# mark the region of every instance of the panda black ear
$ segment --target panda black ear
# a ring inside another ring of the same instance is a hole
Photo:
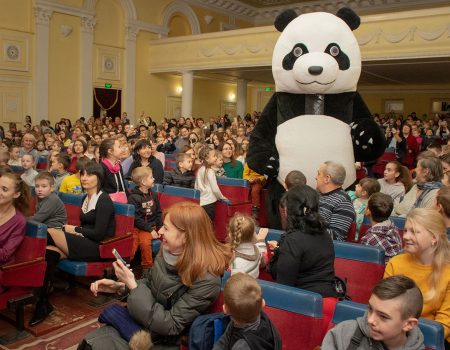
[[[345,7],[340,9],[339,9],[336,15],[338,17],[342,19],[349,26],[351,30],[353,30],[357,29],[360,25],[360,18],[351,8]]]
[[[276,18],[274,24],[275,28],[280,32],[282,32],[290,22],[296,18],[297,16],[296,12],[292,9],[288,9],[279,14]]]

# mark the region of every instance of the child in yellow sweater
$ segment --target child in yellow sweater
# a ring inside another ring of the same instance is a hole
[[[450,346],[450,243],[446,235],[446,229],[443,218],[435,209],[414,209],[408,214],[403,237],[404,245],[404,253],[396,256],[390,260],[386,267],[384,277],[389,277],[395,275],[404,275],[414,280],[424,296],[424,302],[421,316],[441,323],[444,327],[444,336],[447,342],[446,349]]]

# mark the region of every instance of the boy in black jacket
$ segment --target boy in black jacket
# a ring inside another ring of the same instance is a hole
[[[219,340],[214,346],[213,350],[229,349],[234,350],[281,350],[282,346],[281,342],[281,338],[274,326],[266,314],[261,310],[265,305],[261,288],[255,279],[249,275],[242,273],[237,273],[230,277],[225,286],[224,291],[224,302],[223,309],[225,314],[229,314],[232,320]]]
[[[164,185],[170,185],[174,186],[190,188],[194,188],[195,182],[195,176],[192,170],[193,164],[193,160],[190,154],[184,153],[178,153],[176,157],[176,169],[169,171],[164,172]]]
[[[133,246],[131,254],[131,261],[140,246],[143,271],[143,275],[147,275],[149,270],[153,266],[152,249],[152,239],[157,239],[159,236],[157,232],[162,226],[162,215],[159,201],[156,195],[153,195],[151,189],[154,183],[154,180],[151,168],[147,167],[136,167],[132,173],[132,181],[136,184],[136,188],[132,190],[128,198],[128,203],[135,206],[135,218],[133,236]]]

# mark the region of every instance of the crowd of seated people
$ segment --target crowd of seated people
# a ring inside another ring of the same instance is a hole
[[[47,317],[53,309],[49,299],[50,286],[59,258],[67,258],[80,261],[99,261],[98,242],[114,234],[114,219],[113,200],[134,205],[136,209],[133,256],[140,248],[144,278],[150,278],[156,264],[151,252],[151,240],[163,237],[163,246],[170,243],[171,223],[162,225],[160,203],[150,195],[153,183],[194,188],[200,191],[200,205],[212,221],[217,200],[227,201],[217,184],[217,176],[249,179],[253,217],[244,215],[233,217],[228,228],[229,242],[222,247],[212,237],[210,243],[221,252],[223,265],[208,273],[216,276],[229,267],[232,272],[245,272],[257,278],[260,267],[270,271],[276,282],[316,292],[325,297],[336,297],[334,262],[333,240],[346,241],[352,226],[356,226],[356,242],[384,249],[387,264],[385,277],[401,274],[413,279],[424,296],[423,316],[444,324],[446,340],[450,340],[450,283],[448,279],[450,264],[450,249],[447,233],[450,229],[450,194],[448,186],[450,147],[445,144],[449,135],[445,120],[420,120],[411,115],[405,121],[386,117],[378,119],[380,126],[386,129],[386,152],[395,151],[395,159],[385,164],[384,177],[377,179],[371,177],[370,164],[365,164],[369,176],[361,180],[352,193],[342,188],[346,175],[342,165],[330,159],[318,168],[315,185],[286,179],[286,192],[278,209],[284,231],[281,241],[269,244],[272,254],[265,255],[265,247],[255,232],[262,203],[260,196],[267,179],[248,168],[245,158],[251,132],[258,119],[258,113],[231,120],[226,116],[205,121],[191,118],[165,119],[158,125],[145,115],[140,116],[137,127],[132,126],[126,117],[79,120],[72,126],[70,119],[63,119],[52,128],[46,120],[36,127],[27,126],[21,131],[14,124],[0,138],[1,191],[0,204],[10,217],[0,222],[0,227],[9,227],[10,221],[26,210],[20,206],[20,200],[34,186],[38,198],[33,219],[48,224],[47,271],[43,287],[37,292],[38,302],[30,325],[35,325]],[[192,285],[203,267],[189,266],[186,254],[196,254],[190,247],[189,231],[184,222],[172,228],[185,236],[179,243],[181,251],[163,258],[166,263],[183,269],[177,271],[183,285]],[[49,215],[49,209],[61,208],[53,191],[58,191],[84,195],[79,227],[68,225],[61,210],[58,215]],[[117,276],[121,282],[100,282],[92,286],[94,292],[137,288],[134,279],[118,261],[115,266]],[[2,252],[1,264],[11,263],[20,239],[1,230],[0,240],[9,251]],[[406,217],[405,229],[394,224],[392,216]],[[194,319],[184,320],[174,334],[178,335]],[[141,324],[153,331],[146,314]],[[137,187],[130,194],[127,181],[132,180]],[[161,335],[172,334],[173,329],[163,329]],[[207,310],[202,304],[194,315]],[[301,170],[291,176],[302,178]],[[37,168],[37,163],[45,163],[45,167]],[[208,225],[205,235],[212,235]],[[10,170],[20,173],[20,177],[13,175]],[[422,271],[420,276],[409,270]],[[24,227],[17,231],[23,237]],[[370,228],[363,232],[363,223]],[[163,170],[171,163],[171,170]],[[422,216],[433,220],[423,221]]]

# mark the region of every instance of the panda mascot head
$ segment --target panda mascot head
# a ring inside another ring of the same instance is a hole
[[[352,31],[360,25],[359,17],[352,11],[346,8],[340,10],[337,15],[321,12],[305,14],[298,16],[292,9],[281,14],[275,22],[275,26],[281,33],[273,51],[272,70],[276,86],[276,91],[298,94],[333,94],[352,91],[356,91],[361,69],[361,56],[358,43]]]
[[[250,168],[269,177],[278,177],[269,186],[269,193],[284,191],[282,187],[287,174],[293,170],[300,170],[306,175],[308,185],[316,187],[315,176],[319,167],[323,162],[331,160],[342,164],[346,170],[344,189],[356,181],[355,161],[364,161],[375,160],[383,153],[385,146],[384,134],[373,120],[371,114],[357,90],[357,85],[361,71],[361,55],[358,43],[353,32],[360,24],[360,18],[350,8],[343,8],[335,15],[323,12],[318,12],[298,15],[292,10],[287,10],[276,17],[275,26],[281,33],[275,45],[272,58],[272,71],[276,87],[276,91],[264,109],[261,116],[250,137],[250,144],[246,159]],[[276,204],[270,203],[272,208],[277,208]]]

